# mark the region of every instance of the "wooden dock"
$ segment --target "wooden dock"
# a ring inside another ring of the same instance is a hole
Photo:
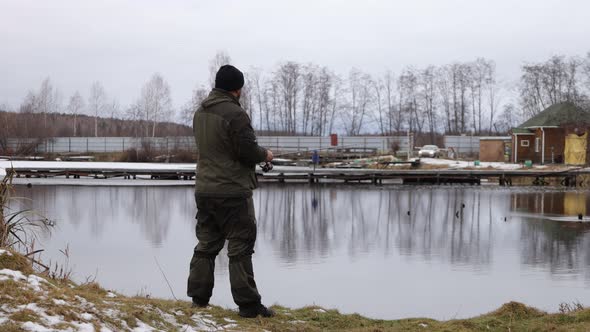
[[[264,181],[275,181],[283,183],[291,181],[306,181],[310,183],[327,182],[356,183],[370,183],[379,185],[391,180],[397,180],[405,184],[435,184],[439,185],[452,184],[464,184],[479,185],[484,181],[496,183],[502,186],[510,186],[519,180],[528,179],[532,185],[548,185],[552,181],[568,187],[582,187],[586,185],[580,176],[590,174],[590,169],[575,169],[564,171],[540,170],[504,170],[484,169],[480,170],[464,169],[392,170],[359,169],[344,171],[340,169],[318,169],[314,171],[303,172],[294,172],[275,168],[275,171],[271,173],[259,174],[259,180]]]
[[[257,177],[262,182],[276,182],[283,183],[294,182],[323,183],[370,183],[379,185],[390,182],[400,182],[406,184],[464,184],[479,185],[483,181],[495,183],[504,186],[509,186],[522,179],[528,179],[532,185],[547,185],[551,181],[569,187],[583,187],[587,185],[582,181],[580,176],[590,174],[590,168],[577,168],[560,171],[541,169],[511,170],[493,169],[360,169],[319,168],[315,169],[307,167],[283,166],[275,166],[272,172],[264,173],[257,166]],[[194,180],[195,174],[195,164],[117,163],[83,162],[12,162],[1,161],[0,168],[14,168],[17,178],[60,178],[71,179],[84,178],[107,179],[117,178],[126,179],[139,179]]]

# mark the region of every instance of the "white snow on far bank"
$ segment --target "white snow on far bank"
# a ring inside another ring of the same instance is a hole
[[[19,168],[44,170],[61,169],[70,170],[74,169],[79,170],[103,170],[107,171],[120,170],[172,170],[195,171],[196,167],[195,163],[190,164],[174,163],[140,163],[118,162],[74,162],[52,161],[0,161],[0,169],[6,168],[4,169],[12,168],[19,169]]]
[[[1,180],[5,177],[6,173],[5,169],[1,167],[0,168],[0,180]]]
[[[421,164],[436,165],[440,165],[442,166],[447,165],[451,169],[461,169],[469,167],[479,169],[491,168],[505,170],[512,170],[519,169],[523,167],[521,164],[517,164],[500,162],[480,162],[480,166],[475,166],[474,161],[465,161],[445,159],[431,158],[421,158],[420,161]],[[542,168],[546,166],[534,166],[532,167],[538,168]]]

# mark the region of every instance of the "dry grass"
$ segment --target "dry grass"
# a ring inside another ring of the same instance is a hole
[[[33,210],[21,210],[13,211],[10,207],[10,203],[17,198],[12,196],[13,189],[12,186],[12,180],[16,172],[11,169],[6,169],[7,174],[0,182],[0,247],[14,248],[16,246],[26,248],[32,245],[36,236],[38,230],[43,229],[47,230],[51,225],[51,221],[41,215]]]
[[[82,314],[88,313],[92,315],[92,319],[88,320],[98,331],[102,325],[116,331],[127,331],[144,323],[164,331],[178,331],[180,325],[186,324],[194,326],[196,317],[206,318],[218,327],[228,326],[228,322],[235,322],[233,326],[225,329],[232,331],[344,331],[369,332],[402,331],[586,331],[590,329],[590,309],[585,309],[579,302],[563,303],[559,306],[559,313],[550,314],[516,302],[507,303],[495,311],[474,318],[441,321],[425,318],[413,318],[394,320],[370,319],[356,314],[344,315],[335,310],[328,310],[315,306],[298,309],[291,309],[279,306],[272,306],[278,316],[268,319],[243,319],[238,316],[236,311],[214,306],[204,309],[192,309],[189,302],[146,298],[142,297],[109,296],[109,292],[94,283],[75,285],[70,282],[49,279],[52,285],[46,285],[43,292],[34,291],[20,283],[12,280],[0,281],[0,302],[11,308],[32,303],[45,310],[46,315],[62,317],[63,322],[59,326],[65,329],[75,327],[75,322],[79,322]],[[27,321],[45,324],[37,312],[25,308],[14,311],[7,315],[9,319],[0,325],[0,331],[22,331],[21,324]],[[0,260],[0,268],[20,269],[27,274],[33,270],[26,266],[27,259],[13,252],[13,261],[4,259]],[[55,300],[65,303],[57,306]],[[1,259],[8,255],[0,255]]]

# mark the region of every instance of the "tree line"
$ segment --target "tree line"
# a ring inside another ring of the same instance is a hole
[[[187,127],[177,122],[170,94],[170,88],[168,84],[160,74],[156,73],[142,87],[139,96],[133,104],[123,108],[116,99],[108,96],[105,89],[101,83],[96,81],[91,84],[87,98],[84,98],[80,92],[76,91],[65,100],[57,87],[55,87],[49,77],[43,80],[39,88],[28,92],[16,111],[19,115],[10,114],[8,105],[0,106],[0,111],[5,111],[0,116],[3,121],[4,129],[3,137],[7,137],[7,132],[16,132],[15,137],[27,137],[25,135],[32,137],[79,136],[142,136],[146,137],[186,135],[191,133]]]
[[[378,75],[373,75],[353,67],[346,75],[337,74],[328,67],[291,61],[280,63],[270,70],[264,71],[260,68],[251,68],[245,73],[246,81],[241,101],[243,106],[250,115],[256,128],[268,132],[323,136],[336,131],[351,135],[367,134],[394,135],[403,135],[408,131],[420,135],[427,135],[433,142],[437,133],[485,135],[504,134],[528,118],[537,114],[552,104],[565,101],[572,102],[582,107],[588,107],[588,96],[590,92],[590,53],[585,57],[552,56],[545,61],[537,63],[524,63],[521,67],[521,76],[517,83],[501,81],[498,77],[495,62],[489,59],[479,58],[465,62],[456,62],[439,66],[430,65],[421,68],[407,67],[397,74],[388,70]],[[207,95],[210,87],[205,84],[194,90],[192,99],[182,107],[181,119],[190,126],[193,112]],[[209,84],[213,84],[215,69],[221,65],[231,63],[229,55],[220,51],[211,61]]]
[[[262,132],[271,133],[324,136],[336,132],[352,135],[368,134],[389,135],[405,135],[408,131],[434,140],[440,133],[484,135],[504,134],[513,127],[554,103],[566,101],[588,108],[590,91],[590,53],[584,57],[553,56],[543,62],[522,64],[519,82],[504,82],[498,78],[495,61],[483,58],[437,66],[407,67],[397,73],[387,70],[380,74],[371,74],[356,68],[343,75],[335,72],[327,66],[291,61],[282,62],[269,69],[249,68],[245,70],[245,83],[240,102],[252,119],[254,128]],[[170,128],[176,128],[179,134],[186,134],[186,129],[160,125],[173,122],[191,126],[193,114],[214,85],[215,74],[220,65],[233,63],[231,58],[226,52],[219,52],[209,61],[209,77],[194,89],[190,100],[177,110],[173,107],[169,85],[161,74],[155,73],[141,88],[135,101],[123,108],[117,100],[108,96],[100,82],[93,82],[85,99],[78,90],[65,99],[49,78],[45,79],[37,90],[30,90],[16,110],[20,113],[32,114],[38,123],[34,125],[19,123],[14,125],[35,127],[34,134],[48,136],[107,136],[114,132],[100,119],[127,120],[129,124],[123,132],[129,136],[160,136],[173,134]],[[68,126],[56,126],[51,122],[52,114],[67,114]],[[86,115],[84,124],[79,120]]]

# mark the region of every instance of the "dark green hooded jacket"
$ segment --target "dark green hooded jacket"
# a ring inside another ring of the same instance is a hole
[[[196,187],[196,195],[207,197],[250,197],[257,186],[255,171],[256,164],[266,160],[266,149],[259,146],[248,115],[241,107],[238,99],[225,90],[213,89],[195,113],[193,123],[193,128],[199,155],[197,164]]]

